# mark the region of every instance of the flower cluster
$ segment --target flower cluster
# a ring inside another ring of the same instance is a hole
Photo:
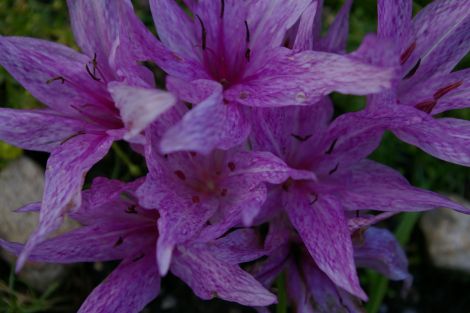
[[[0,246],[18,255],[17,271],[27,260],[58,263],[121,260],[119,267],[86,299],[79,312],[138,312],[159,293],[161,277],[170,272],[185,282],[201,299],[220,298],[263,310],[278,300],[270,288],[276,276],[285,271],[288,296],[297,312],[362,312],[361,302],[368,299],[360,284],[355,267],[369,267],[392,279],[410,281],[405,254],[389,231],[371,226],[399,212],[447,207],[468,214],[469,210],[436,193],[411,186],[397,171],[366,158],[378,147],[385,130],[439,158],[469,167],[470,163],[470,124],[463,120],[432,117],[444,111],[469,107],[470,71],[451,71],[470,48],[470,2],[466,0],[436,0],[412,18],[412,0],[378,0],[378,34],[369,34],[355,52],[345,53],[351,0],[346,0],[327,33],[321,36],[323,0],[185,0],[183,4],[173,0],[149,0],[158,35],[158,40],[138,19],[129,0],[68,0],[73,31],[81,52],[50,42],[22,37],[0,37],[0,62],[31,94],[45,104],[45,108],[29,110],[0,109],[0,139],[26,149],[49,152],[43,201],[29,205],[19,211],[39,211],[40,223],[25,245],[0,240]],[[146,159],[147,175],[129,183],[97,177],[90,188],[82,191],[86,173],[106,155],[113,142],[123,140]],[[328,96],[332,92],[367,96],[367,108],[333,118],[334,108]],[[50,239],[66,214],[81,224],[80,228]],[[165,74],[164,81],[149,70],[158,66]]]

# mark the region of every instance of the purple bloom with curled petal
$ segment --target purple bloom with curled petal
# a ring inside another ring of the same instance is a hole
[[[326,98],[314,106],[253,110],[253,117],[258,121],[253,127],[252,143],[254,150],[269,151],[284,160],[289,167],[305,171],[311,171],[315,178],[308,180],[298,180],[292,179],[270,190],[270,197],[258,218],[264,220],[282,210],[286,212],[316,264],[337,286],[362,299],[366,299],[366,295],[360,287],[354,263],[353,247],[348,227],[348,218],[355,212],[369,210],[391,212],[414,211],[426,210],[438,207],[447,207],[468,213],[467,209],[435,193],[413,187],[397,172],[385,166],[365,159],[378,145],[385,126],[381,118],[374,112],[365,111],[345,114],[330,122],[332,110],[331,102]]]
[[[466,69],[453,72],[454,67],[470,50],[470,2],[465,0],[435,0],[419,12],[412,19],[412,0],[391,1],[381,0],[378,3],[378,36],[393,43],[388,52],[374,57],[382,62],[393,62],[399,66],[400,81],[392,90],[376,95],[370,96],[368,109],[385,111],[391,108],[390,117],[394,117],[398,110],[402,114],[415,115],[418,122],[410,124],[401,124],[400,117],[396,117],[396,122],[389,127],[398,137],[404,141],[417,146],[428,153],[447,161],[467,166],[470,166],[470,122],[453,118],[433,118],[433,116],[449,110],[467,108],[470,104],[470,70]]]
[[[80,193],[86,172],[107,153],[113,141],[123,138],[136,143],[142,143],[141,131],[159,115],[177,102],[170,93],[153,89],[153,77],[145,68],[135,63],[139,53],[131,40],[148,32],[134,15],[130,1],[100,1],[68,0],[74,34],[82,53],[58,44],[36,39],[16,37],[0,37],[0,63],[34,96],[46,105],[45,109],[26,110],[0,109],[0,139],[26,149],[50,152],[46,173],[46,185],[43,200],[39,227],[32,236],[18,264],[20,268],[32,247],[60,224],[64,214],[80,206]]]
[[[80,228],[38,244],[32,251],[29,259],[33,261],[59,263],[69,263],[120,260],[121,262],[108,278],[93,291],[81,306],[79,313],[109,312],[124,313],[138,313],[153,299],[158,295],[160,287],[160,276],[155,257],[156,243],[159,239],[161,230],[157,228],[157,222],[162,218],[156,210],[146,210],[139,206],[136,192],[143,180],[127,184],[118,181],[96,178],[90,190],[84,191],[82,206],[71,214],[72,218],[82,224]],[[251,261],[265,254],[259,236],[255,230],[246,228],[232,231],[222,237],[206,240],[190,240],[176,245],[171,262],[170,271],[189,285],[197,295],[203,299],[210,299],[216,296],[226,300],[253,306],[266,306],[276,302],[276,297],[267,290],[249,274],[240,268],[238,264]],[[0,240],[0,246],[17,255],[22,249],[22,245]]]
[[[227,148],[242,143],[248,135],[250,125],[242,107],[270,107],[313,104],[323,96],[333,91],[363,95],[382,91],[391,86],[392,69],[385,67],[371,66],[355,56],[316,51],[295,51],[284,47],[288,31],[301,17],[302,13],[311,11],[318,2],[309,0],[291,0],[287,1],[259,0],[240,1],[234,0],[220,0],[186,1],[192,18],[174,0],[151,0],[151,7],[161,43],[180,61],[181,69],[173,68],[155,60],[169,75],[167,83],[168,89],[184,100],[198,105],[162,139],[161,147],[165,153],[186,150],[191,150],[207,154],[214,148]],[[306,17],[299,27],[307,32],[311,29],[310,17],[315,17],[314,12]],[[194,83],[213,87],[188,93],[187,90]],[[201,137],[194,130],[202,127],[212,136]],[[191,142],[191,147],[187,147],[186,142]],[[304,32],[304,38],[309,36]]]
[[[267,193],[266,183],[279,184],[291,177],[298,179],[313,177],[310,173],[291,169],[281,160],[268,152],[252,152],[240,147],[235,147],[226,151],[216,150],[207,156],[193,152],[178,152],[170,154],[160,154],[158,147],[159,141],[168,128],[180,119],[182,106],[177,106],[152,125],[147,133],[146,157],[149,173],[143,185],[138,192],[143,207],[157,209],[161,216],[158,222],[159,236],[157,247],[157,257],[161,275],[165,275],[169,269],[172,254],[175,246],[191,240],[205,240],[218,238],[232,228],[251,225],[265,201]]]

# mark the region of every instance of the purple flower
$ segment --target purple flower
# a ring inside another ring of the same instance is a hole
[[[107,153],[113,141],[123,138],[136,143],[142,143],[141,131],[160,114],[176,103],[174,96],[166,92],[153,89],[153,78],[147,70],[135,63],[139,53],[134,41],[148,32],[133,14],[130,1],[98,1],[70,0],[69,5],[74,33],[83,54],[58,44],[36,39],[16,37],[0,37],[0,63],[34,96],[46,105],[45,109],[25,110],[0,109],[0,139],[27,149],[50,152],[46,173],[46,181],[39,226],[30,239],[18,264],[19,269],[34,245],[42,240],[50,232],[60,225],[63,215],[80,206],[80,193],[86,172]]]
[[[393,42],[387,53],[374,56],[382,62],[394,62],[399,68],[399,76],[400,80],[394,89],[369,98],[369,108],[383,111],[390,110],[390,118],[398,112],[416,117],[416,123],[402,124],[399,117],[395,117],[397,121],[389,127],[398,137],[404,141],[417,146],[428,153],[447,161],[463,165],[470,166],[470,124],[466,121],[453,118],[433,118],[433,116],[451,110],[469,107],[469,99],[470,73],[468,69],[452,72],[454,68],[470,49],[470,1],[434,1],[412,18],[412,0],[393,1],[381,0],[378,4],[378,35],[382,38]]]
[[[83,192],[83,205],[70,216],[84,226],[63,235],[39,243],[32,251],[29,260],[34,261],[60,263],[69,263],[120,260],[121,262],[108,278],[93,291],[81,306],[79,313],[108,312],[136,313],[141,311],[145,305],[158,295],[160,287],[160,277],[155,258],[155,250],[160,231],[157,227],[157,220],[162,219],[156,210],[146,210],[139,206],[135,190],[141,185],[142,179],[129,184],[97,177],[94,182],[92,188]],[[253,229],[238,229],[220,238],[209,240],[187,241],[176,246],[171,263],[170,271],[187,283],[200,298],[210,299],[216,296],[229,301],[235,301],[245,305],[264,306],[274,303],[277,299],[249,274],[241,269],[238,264],[251,261],[265,254],[258,235]],[[21,251],[22,245],[0,240],[0,245],[7,250],[16,254]]]
[[[180,120],[180,107],[176,107],[152,125],[147,134],[146,157],[149,173],[138,193],[143,207],[159,209],[160,217],[158,222],[159,236],[157,250],[157,257],[161,275],[165,275],[170,267],[171,256],[175,246],[190,240],[206,240],[218,238],[232,228],[251,225],[266,199],[267,187],[265,183],[279,184],[291,177],[300,179],[313,177],[310,173],[292,170],[282,161],[268,152],[251,152],[238,146],[226,151],[216,150],[207,156],[192,152],[180,152],[169,154],[160,154],[158,146],[161,136],[176,121]]]
[[[168,89],[176,94],[183,100],[197,105],[183,120],[166,134],[161,144],[164,153],[185,150],[191,150],[207,154],[214,148],[225,149],[242,143],[248,136],[250,125],[242,107],[271,107],[313,104],[323,96],[333,91],[364,95],[389,89],[392,72],[390,68],[367,65],[354,55],[349,56],[317,51],[307,51],[299,52],[283,47],[289,29],[301,18],[298,27],[298,45],[306,46],[303,42],[314,29],[312,25],[315,21],[315,7],[310,0],[292,1],[253,0],[247,1],[224,0],[218,1],[208,0],[187,2],[192,18],[173,0],[152,0],[150,3],[161,42],[178,57],[184,70],[176,70],[156,61],[169,75],[167,83]],[[201,128],[212,135],[201,140],[193,130]],[[192,142],[191,147],[185,147],[188,141]]]
[[[258,218],[264,221],[281,210],[285,211],[319,269],[323,271],[337,286],[362,299],[366,299],[366,295],[360,287],[354,263],[353,248],[348,225],[348,217],[359,211],[371,210],[391,212],[414,211],[426,210],[438,207],[447,207],[469,213],[467,209],[435,193],[413,187],[397,172],[385,166],[365,159],[378,145],[385,126],[383,120],[374,112],[365,111],[342,115],[330,123],[332,108],[328,99],[324,99],[315,106],[254,110],[254,117],[257,121],[253,129],[252,143],[255,150],[270,151],[283,160],[292,168],[312,172],[316,179],[306,180],[291,179],[270,191],[270,197]]]

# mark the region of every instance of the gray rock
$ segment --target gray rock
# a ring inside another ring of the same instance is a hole
[[[421,219],[420,224],[426,238],[427,248],[434,264],[437,266],[444,268],[464,271],[470,273],[470,216],[447,209],[437,209],[437,210],[426,212]],[[460,203],[470,209],[470,203],[458,197],[450,197],[455,201]]]
[[[43,169],[26,157],[22,157],[8,165],[5,169],[0,172],[0,237],[9,241],[24,243],[27,239],[32,231],[36,228],[38,221],[38,214],[33,212],[29,213],[16,213],[15,210],[27,204],[39,201],[42,197],[44,186],[44,178]],[[36,263],[28,263],[18,276],[31,287],[41,291],[45,291],[50,284],[59,280],[64,273],[64,267],[59,265],[44,264]],[[13,266],[17,258],[4,251],[1,251],[1,255]],[[70,223],[64,228],[69,228],[73,227]]]

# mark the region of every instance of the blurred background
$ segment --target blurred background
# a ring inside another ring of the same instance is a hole
[[[407,253],[415,283],[406,295],[402,295],[402,284],[388,281],[374,272],[360,271],[362,284],[371,298],[366,307],[368,313],[470,313],[470,221],[468,217],[443,210],[423,214],[409,213],[396,216],[382,225],[394,231]],[[17,277],[13,270],[14,259],[2,252],[0,260],[0,313],[75,312],[80,304],[96,285],[106,277],[116,264],[91,264],[64,266],[31,265]],[[10,211],[26,203],[39,200],[43,186],[43,172],[47,155],[25,151],[0,142],[0,237],[23,242],[36,223],[36,216],[17,217]],[[464,203],[470,199],[470,169],[437,160],[414,147],[401,143],[392,134],[386,134],[380,147],[371,157],[402,172],[413,185],[442,193]],[[76,48],[70,28],[65,0],[0,0],[0,34],[35,37],[55,41]],[[161,296],[143,312],[196,313],[254,312],[256,311],[218,301],[201,301],[194,297],[189,289],[172,276],[164,278]],[[111,153],[92,170],[87,179],[100,175],[129,180],[146,173],[141,158],[132,153],[124,143],[114,144]],[[352,50],[358,46],[365,34],[376,31],[376,0],[356,0],[351,13],[349,49]],[[42,106],[0,67],[0,107],[32,108]],[[333,94],[337,114],[364,108],[365,98]],[[140,18],[153,30],[152,21],[146,0],[133,1]],[[325,27],[332,21],[341,4],[342,0],[326,0]],[[470,109],[451,112],[444,115],[470,120]],[[425,6],[430,0],[414,0],[415,12]],[[458,68],[470,67],[470,57],[468,56],[459,64]],[[277,312],[287,312],[282,308],[277,308]],[[74,226],[69,223],[65,228]]]

